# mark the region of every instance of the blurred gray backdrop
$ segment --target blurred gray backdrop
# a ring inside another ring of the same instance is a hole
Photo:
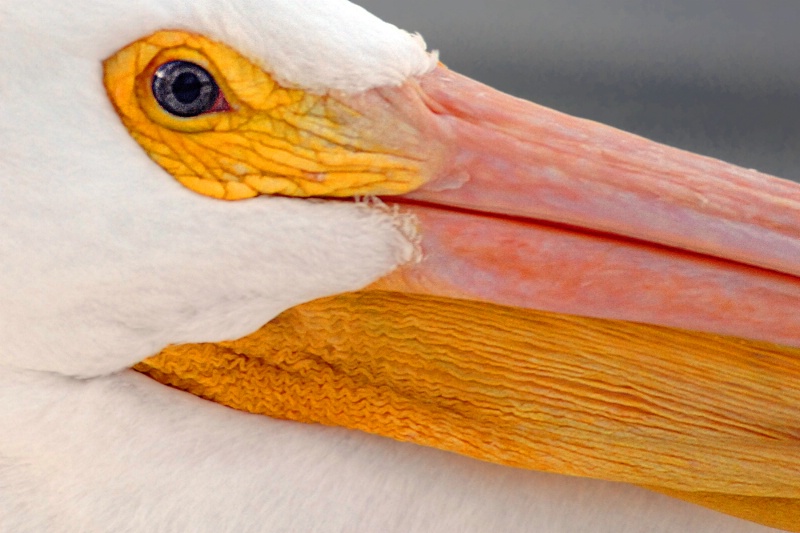
[[[639,0],[353,0],[370,11],[404,29],[421,33],[431,49],[439,49],[442,61],[451,68],[510,93],[579,116],[590,118],[672,145],[728,160],[743,166],[800,181],[800,0],[672,0],[665,2]]]

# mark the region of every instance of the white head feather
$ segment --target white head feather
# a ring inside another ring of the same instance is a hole
[[[101,61],[129,42],[163,28],[185,28],[225,41],[264,64],[272,73],[294,85],[319,90],[361,90],[377,85],[396,84],[431,67],[431,60],[419,40],[343,0],[191,2],[156,0],[137,2],[93,1],[77,5],[34,0],[0,7],[0,72],[4,72],[0,111],[0,254],[4,258],[0,292],[5,312],[0,327],[0,364],[84,376],[103,374],[126,368],[170,343],[219,340],[246,335],[288,307],[321,296],[362,287],[409,258],[413,249],[388,215],[362,206],[267,198],[233,204],[206,199],[187,191],[147,158],[116,117],[102,85]]]

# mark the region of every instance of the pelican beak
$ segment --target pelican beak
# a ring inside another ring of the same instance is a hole
[[[635,483],[769,525],[796,531],[800,507],[800,314],[800,185],[664,146],[597,124],[524,102],[439,67],[407,87],[380,90],[345,103],[362,119],[381,102],[380,117],[396,116],[418,134],[418,145],[427,158],[412,189],[383,199],[414,215],[421,260],[405,265],[362,292],[313,302],[288,311],[254,334],[233,342],[172,347],[136,367],[157,379],[237,409],[297,420],[350,427],[515,466]],[[407,145],[408,134],[385,127],[388,146]]]
[[[628,133],[516,99],[441,67],[419,82],[428,106],[437,118],[424,130],[433,133],[429,146],[446,139],[448,150],[440,167],[426,184],[400,199],[418,217],[423,261],[399,270],[377,286],[451,297],[468,298],[516,307],[641,322],[800,346],[800,213],[800,185],[659,144]]]

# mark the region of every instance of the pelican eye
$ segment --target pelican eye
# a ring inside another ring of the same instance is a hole
[[[198,116],[212,110],[221,90],[210,73],[201,67],[193,63],[185,61],[171,61],[160,66],[155,72],[152,82],[152,92],[157,102],[164,110],[173,115],[186,118]]]
[[[152,159],[185,186],[209,197],[238,200],[266,193],[300,197],[402,194],[415,189],[430,178],[429,159],[437,164],[443,157],[419,154],[429,149],[420,145],[417,122],[402,122],[397,129],[387,125],[397,122],[393,105],[386,105],[381,92],[365,94],[366,100],[339,94],[322,95],[296,87],[283,87],[268,71],[225,44],[197,34],[175,30],[159,31],[129,44],[103,62],[103,80],[107,93],[126,128]]]

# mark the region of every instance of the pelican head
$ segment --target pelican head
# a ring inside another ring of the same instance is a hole
[[[3,96],[16,104],[3,110],[3,181],[10,189],[3,196],[4,253],[3,300],[14,312],[3,318],[3,363],[20,367],[83,376],[106,374],[132,365],[170,343],[235,338],[248,334],[283,309],[320,296],[358,289],[411,258],[414,245],[402,229],[403,219],[358,205],[265,197],[250,202],[224,203],[190,193],[152,164],[122,125],[103,87],[102,62],[124,45],[165,28],[184,28],[230,44],[263,64],[276,65],[282,81],[313,90],[360,91],[375,85],[397,84],[432,67],[434,62],[417,39],[380,21],[348,2],[236,2],[223,7],[212,3],[156,2],[126,5],[120,2],[87,3],[85,16],[76,17],[71,8],[18,2],[4,12],[4,46],[13,52],[4,61]],[[345,28],[352,24],[367,30],[356,38]]]
[[[783,381],[800,375],[800,261],[800,185],[671,148],[509,97],[448,70],[418,37],[386,23],[345,0],[85,1],[79,8],[65,2],[30,0],[0,5],[0,258],[0,521],[25,532],[67,523],[63,530],[149,530],[147,524],[225,531],[346,528],[397,518],[404,487],[418,487],[448,506],[490,500],[505,518],[477,509],[485,524],[509,517],[529,526],[527,511],[508,511],[509,498],[532,475],[481,465],[351,432],[279,422],[238,412],[169,388],[130,370],[134,366],[161,381],[243,410],[360,429],[510,465],[635,483],[770,525],[790,528],[799,505],[796,392]],[[246,386],[227,385],[266,345],[310,356],[268,383],[287,383],[278,406],[249,385],[268,379],[259,374]],[[401,495],[367,513],[356,490],[339,492],[334,481]],[[204,350],[238,356],[222,366],[196,355]],[[317,500],[305,517],[294,516],[307,492]],[[341,396],[313,396],[333,383]],[[448,478],[453,463],[470,473]],[[692,467],[693,449],[709,446]],[[303,382],[315,363],[325,368]],[[679,368],[674,386],[663,376]]]

